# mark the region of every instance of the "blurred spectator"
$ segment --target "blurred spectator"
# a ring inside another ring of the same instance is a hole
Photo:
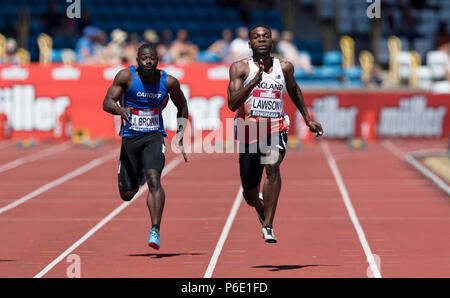
[[[41,15],[40,20],[46,30],[46,32],[53,36],[58,34],[62,31],[61,29],[63,21],[65,17],[65,15],[59,11],[57,3],[55,0],[49,0],[47,3],[47,11]]]
[[[83,31],[83,35],[78,41],[76,46],[77,62],[82,63],[90,63],[94,55],[94,45],[97,40],[97,37],[99,33],[99,29],[95,27],[91,26],[86,26]]]
[[[232,62],[232,60],[230,52],[230,45],[233,37],[232,32],[230,29],[224,29],[222,32],[222,38],[218,40],[215,41],[208,49],[209,52],[215,55],[221,60],[225,62]]]
[[[191,63],[196,62],[196,58],[198,53],[198,47],[192,43],[188,39],[188,33],[186,29],[181,29],[177,31],[177,37],[171,44],[169,50],[173,58],[173,62],[183,64]]]
[[[442,47],[448,47],[448,45],[450,42],[450,35],[447,29],[448,27],[446,22],[441,22],[439,25],[438,31],[435,40],[435,48],[439,50]]]
[[[236,32],[237,37],[232,41],[230,45],[230,49],[232,61],[240,60],[241,59],[250,57],[252,54],[252,52],[249,46],[248,41],[249,43],[248,36],[248,29],[245,27],[239,27]]]
[[[276,58],[283,58],[279,50],[280,32],[276,29],[271,29],[271,30],[273,45],[271,53],[272,56]]]
[[[159,41],[159,37],[156,31],[152,29],[149,29],[145,31],[143,35],[145,41],[151,44],[156,45],[157,45]]]
[[[94,56],[91,62],[94,63],[105,64],[107,60],[106,49],[108,38],[106,32],[102,30],[99,30],[95,40],[94,43],[94,52],[93,56]]]
[[[111,32],[110,37],[111,35],[111,40],[106,47],[105,52],[106,59],[106,63],[111,64],[119,64],[125,61],[125,55],[124,50],[126,45],[125,42],[127,39],[128,34],[124,31],[120,29],[116,29]]]
[[[449,81],[450,83],[450,60],[448,60],[448,62],[446,66],[446,75],[447,81]]]
[[[169,50],[172,39],[172,31],[169,29],[165,29],[162,33],[161,39],[160,43],[156,47],[159,58],[164,62],[172,62],[173,60],[171,54]]]
[[[447,56],[447,62],[445,66],[446,75],[445,75],[447,80],[450,82],[450,40],[446,40],[445,38],[442,38],[442,42],[448,41],[447,42],[440,45],[437,49],[439,51],[444,52]]]
[[[448,60],[447,59],[446,71],[446,75],[447,81],[449,81],[450,83],[450,56]]]
[[[295,67],[302,68],[305,72],[310,73],[312,72],[312,67],[310,59],[308,55],[304,54],[300,54],[298,49],[293,43],[293,33],[290,31],[283,31],[281,35],[280,41],[278,43],[278,49],[283,58],[287,60],[292,63]]]
[[[17,44],[16,40],[12,38],[8,38],[6,41],[5,50],[5,54],[0,60],[0,64],[18,64],[19,60],[17,56]]]
[[[443,23],[440,23],[438,32],[435,41],[435,46],[436,50],[443,52],[447,55],[447,63],[445,66],[446,74],[446,78],[450,83],[450,35],[448,32],[447,27],[448,29],[446,22],[441,22]]]
[[[141,45],[139,33],[131,33],[129,37],[129,41],[124,50],[125,61],[129,64],[134,64],[136,63],[136,59],[137,51],[140,45]],[[145,31],[144,34],[145,36],[147,31]]]
[[[380,88],[385,87],[385,82],[388,80],[384,79],[383,78],[383,71],[380,65],[376,64],[375,63],[373,70],[367,87],[372,88]]]

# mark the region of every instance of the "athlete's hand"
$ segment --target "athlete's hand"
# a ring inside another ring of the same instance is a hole
[[[309,127],[310,131],[316,133],[316,137],[319,137],[323,135],[323,130],[321,124],[313,120],[308,120],[310,121],[306,121],[307,126]]]
[[[182,138],[180,141],[179,139],[176,143],[177,148],[178,148],[181,152],[185,161],[186,162],[188,162],[187,157],[187,155],[184,148],[183,142]]]
[[[132,125],[131,121],[129,120],[131,120],[130,115],[133,108],[131,107],[127,107],[129,108],[121,108],[121,117],[124,122],[124,120],[126,121],[131,125]]]
[[[263,61],[261,58],[259,61],[259,70],[252,81],[252,84],[255,86],[259,84],[262,80],[264,70],[264,66]]]

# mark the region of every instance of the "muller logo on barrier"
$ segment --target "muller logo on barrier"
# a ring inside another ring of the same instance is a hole
[[[353,137],[355,133],[355,119],[358,112],[357,108],[352,106],[347,108],[343,107],[339,107],[339,99],[335,96],[326,96],[323,98],[318,98],[313,101],[313,105],[312,112],[316,121],[322,124],[324,132],[325,132],[324,137],[331,137],[340,138]],[[302,116],[298,111],[297,119]]]
[[[18,131],[30,131],[34,130],[41,131],[46,131],[53,130],[56,126],[57,120],[64,112],[70,104],[70,98],[66,96],[61,96],[54,99],[47,97],[35,98],[35,87],[32,85],[15,85],[10,88],[0,88],[0,112],[5,113],[10,120],[10,124],[13,130]]]
[[[197,96],[195,97],[191,97],[191,91],[189,86],[182,83],[181,88],[187,99],[189,108],[190,115],[192,119],[194,131],[207,130],[218,130],[222,125],[220,114],[222,108],[225,104],[225,98],[221,96],[216,96],[209,98]],[[164,119],[165,126],[167,130],[177,130],[177,109],[171,100],[162,112]]]
[[[432,107],[427,107],[427,99],[423,96],[412,96],[414,97],[401,99],[398,107],[383,107],[380,112],[379,133],[382,136],[418,137],[441,137],[443,133],[443,126],[444,118],[447,112],[447,108],[444,106]]]
[[[75,66],[43,66],[32,64],[26,67],[10,66],[0,67],[0,113],[6,116],[12,135],[19,137],[30,137],[41,139],[52,137],[62,119],[67,113],[74,129],[82,129],[88,132],[91,138],[111,138],[117,136],[113,119],[104,113],[101,108],[101,102],[108,88],[111,84],[112,75],[124,67],[114,66],[96,67],[79,65]],[[401,92],[367,92],[363,90],[357,92],[341,92],[333,95],[326,91],[320,92],[305,91],[304,97],[315,120],[321,123],[324,129],[324,137],[336,138],[363,137],[370,134],[375,137],[394,136],[423,137],[444,137],[450,133],[450,103],[448,96],[425,92]],[[213,65],[176,66],[168,65],[169,73],[176,73],[184,78],[179,82],[188,102],[190,115],[189,120],[190,130],[186,130],[186,136],[205,138],[212,132],[216,133],[216,143],[233,144],[234,135],[233,122],[236,113],[229,110],[227,103],[227,92],[228,78],[226,74],[227,66]],[[306,139],[314,140],[303,120],[301,115],[285,94],[284,101],[278,98],[279,90],[272,89],[255,102],[256,107],[264,107],[264,112],[275,107],[278,114],[279,101],[284,103],[283,111],[292,118],[290,133],[296,131],[299,136],[306,135]],[[170,99],[163,113],[164,127],[171,137],[177,130],[177,110]],[[117,120],[120,127],[120,116]]]

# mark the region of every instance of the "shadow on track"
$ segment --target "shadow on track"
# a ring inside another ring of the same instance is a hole
[[[336,266],[334,265],[261,265],[259,266],[253,266],[250,268],[271,268],[267,271],[278,271],[289,270],[302,269],[307,267],[311,267],[330,266]]]
[[[191,256],[201,255],[205,255],[202,253],[176,253],[168,254],[160,253],[162,254],[154,253],[149,253],[145,254],[130,254],[126,256],[137,257],[145,257],[160,258],[164,258],[180,256],[193,255]]]

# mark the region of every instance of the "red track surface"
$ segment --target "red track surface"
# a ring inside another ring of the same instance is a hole
[[[279,240],[278,244],[265,244],[261,238],[260,227],[255,212],[242,201],[211,277],[366,277],[367,263],[366,256],[319,141],[318,142],[296,150],[289,150],[282,166],[283,185],[274,224],[274,231]],[[240,186],[237,154],[191,154],[189,163],[180,163],[162,179],[166,194],[166,202],[161,230],[161,249],[157,251],[147,247],[149,216],[145,203],[145,193],[70,253],[81,256],[81,277],[203,277],[210,261]],[[386,277],[450,277],[450,253],[449,249],[450,201],[434,185],[397,156],[408,151],[431,148],[445,148],[445,141],[391,141],[397,150],[396,156],[383,142],[375,143],[365,150],[357,151],[349,149],[344,142],[327,141],[341,174],[357,216],[372,252],[381,258],[381,276]],[[112,159],[15,207],[0,214],[0,277],[33,277],[42,270],[122,203],[117,190],[117,155]],[[100,149],[90,150],[76,146],[0,173],[0,208],[95,159],[118,149],[118,145],[103,145]],[[1,144],[0,165],[52,146],[39,144],[35,149],[23,150]],[[43,277],[65,277],[68,264],[65,258],[46,273]],[[166,165],[178,156],[168,151]]]

